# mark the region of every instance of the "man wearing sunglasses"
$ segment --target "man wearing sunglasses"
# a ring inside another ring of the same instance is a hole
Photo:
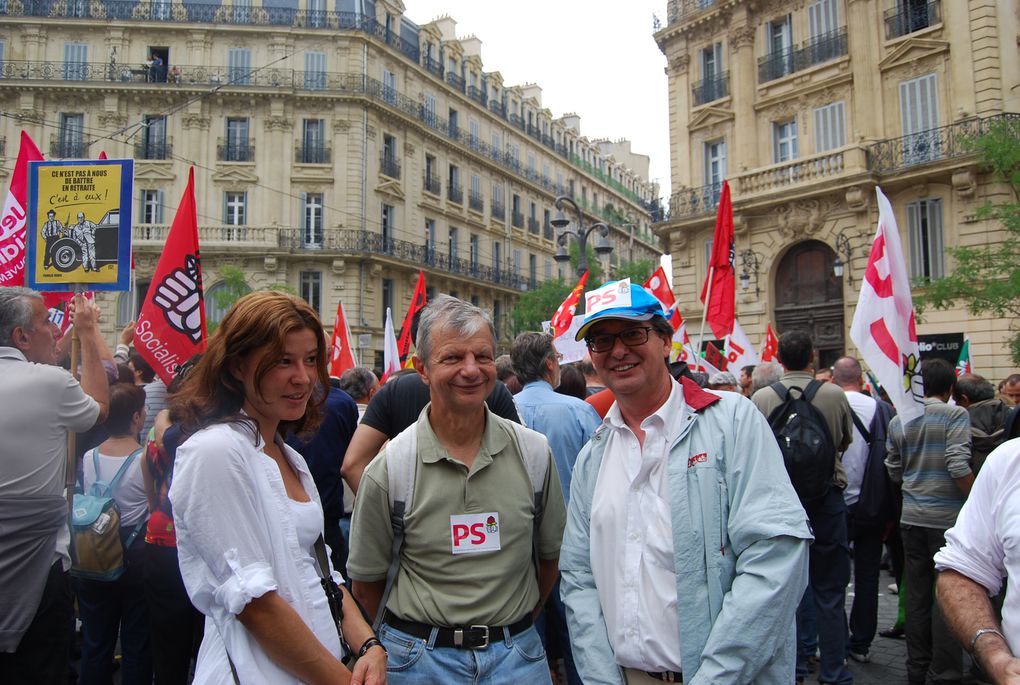
[[[560,560],[561,580],[575,662],[585,683],[606,684],[672,682],[785,684],[794,682],[795,611],[807,583],[807,549],[811,538],[804,513],[787,475],[774,437],[762,415],[738,393],[704,391],[686,377],[675,382],[666,367],[673,332],[657,299],[628,279],[611,283],[586,294],[586,316],[576,338],[586,342],[597,374],[617,398],[599,429],[577,457]]]

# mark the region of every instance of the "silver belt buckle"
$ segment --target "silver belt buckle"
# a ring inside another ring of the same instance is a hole
[[[476,646],[472,645],[468,646],[472,649],[486,649],[489,645],[489,627],[486,625],[474,625],[470,626],[471,631],[481,630],[483,634],[483,640],[481,644]]]

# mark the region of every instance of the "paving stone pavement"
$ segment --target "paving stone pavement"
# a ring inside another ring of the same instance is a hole
[[[907,682],[906,669],[906,645],[904,640],[884,638],[876,635],[870,650],[871,662],[864,664],[851,660],[849,664],[854,676],[855,685],[893,685]],[[887,586],[894,581],[888,572],[883,570],[880,574],[878,612],[878,631],[884,630],[895,624],[898,608],[898,596],[889,592]],[[853,585],[848,589],[846,608],[848,617],[853,601]],[[806,679],[807,684],[815,681]]]

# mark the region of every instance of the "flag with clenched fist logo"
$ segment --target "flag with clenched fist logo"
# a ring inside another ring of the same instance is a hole
[[[191,356],[205,349],[206,326],[198,239],[197,218],[194,190],[194,168],[189,170],[189,180],[169,233],[166,245],[142,306],[135,329],[134,345],[165,383],[169,384],[180,366]]]

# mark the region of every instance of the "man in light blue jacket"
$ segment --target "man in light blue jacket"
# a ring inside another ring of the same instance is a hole
[[[664,362],[671,346],[672,330],[656,298],[625,279],[586,294],[586,318],[576,337],[586,341],[598,375],[617,398],[604,423],[577,457],[560,560],[562,590],[575,660],[586,685],[666,682],[788,685],[794,681],[795,611],[807,583],[809,533],[805,514],[787,476],[776,441],[763,417],[748,400],[735,393],[705,391],[686,379],[674,382]]]

